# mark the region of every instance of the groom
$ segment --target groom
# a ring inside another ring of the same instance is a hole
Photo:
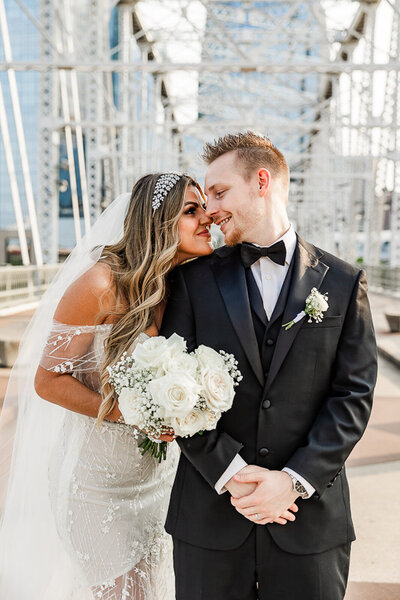
[[[208,215],[220,226],[227,244],[210,255],[175,269],[161,333],[167,337],[175,331],[187,340],[189,351],[202,344],[236,355],[243,376],[230,411],[222,415],[216,430],[178,441],[182,451],[165,528],[173,536],[177,600],[343,600],[346,586],[351,542],[355,539],[344,462],[363,433],[369,417],[376,374],[376,350],[364,272],[319,249],[297,236],[287,217],[289,171],[285,159],[267,138],[248,132],[244,134],[228,135],[205,147],[204,157],[208,165],[205,183]],[[320,322],[305,316],[287,330],[282,327],[305,309],[305,301],[313,289],[328,295],[328,306]]]

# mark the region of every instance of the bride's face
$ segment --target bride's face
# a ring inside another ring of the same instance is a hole
[[[203,200],[198,190],[193,186],[189,186],[186,193],[183,210],[179,223],[180,242],[177,254],[177,263],[180,263],[190,258],[206,255],[212,253],[210,227],[212,220],[207,216],[203,207]]]

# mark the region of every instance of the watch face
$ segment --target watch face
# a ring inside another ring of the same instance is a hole
[[[295,486],[295,490],[300,494],[307,494],[307,492],[303,485],[298,481],[296,481]]]

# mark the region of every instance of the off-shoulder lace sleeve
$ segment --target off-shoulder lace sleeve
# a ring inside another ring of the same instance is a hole
[[[52,327],[46,342],[40,362],[40,366],[47,370],[59,373],[78,373],[99,371],[100,366],[100,356],[95,344],[95,336],[98,331],[109,330],[109,326],[74,326],[54,321]]]

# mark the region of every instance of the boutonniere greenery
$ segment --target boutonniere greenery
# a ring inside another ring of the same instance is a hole
[[[308,322],[312,322],[312,318],[318,323],[322,321],[323,317],[323,313],[327,311],[329,306],[328,303],[328,293],[322,294],[314,287],[311,291],[305,302],[305,309],[296,315],[294,319],[282,325],[288,331],[293,325],[301,320],[304,316],[309,316]]]

